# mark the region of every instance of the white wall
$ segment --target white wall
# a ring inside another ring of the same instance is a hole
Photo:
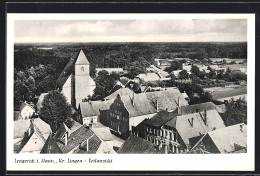
[[[71,94],[72,90],[71,79],[71,74],[63,86],[62,91],[62,92],[67,99],[67,101],[70,105],[71,104],[71,100],[72,96]]]
[[[137,125],[141,123],[144,119],[148,118],[149,119],[155,115],[157,113],[152,113],[154,114],[149,114],[141,116],[133,117],[129,118],[129,130],[132,131],[132,126],[136,127]]]
[[[30,117],[34,114],[32,113],[36,111],[34,110],[29,106],[28,105],[24,107],[21,112],[22,119],[26,119],[30,118]]]

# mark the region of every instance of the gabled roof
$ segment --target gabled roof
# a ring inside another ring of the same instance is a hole
[[[120,95],[117,96],[121,99],[129,113],[129,117],[135,117],[150,114],[156,113],[157,112],[156,110],[150,102],[145,93],[142,93],[138,94],[134,94],[134,96],[132,96],[126,95],[121,97]]]
[[[132,95],[134,92],[128,88],[121,88],[119,89],[106,97],[104,99],[108,100],[115,99],[119,93],[120,96],[128,95]]]
[[[88,140],[89,140],[88,144],[87,142],[84,142],[82,146],[80,147],[79,148],[76,152],[75,150],[75,153],[80,154],[96,154],[102,142],[94,133],[91,137],[90,136]],[[87,148],[87,144],[88,146],[88,151]]]
[[[63,153],[67,153],[74,149],[85,142],[87,139],[93,136],[93,134],[95,135],[91,129],[86,125],[84,125],[72,133],[70,135],[67,140],[67,145],[65,146],[63,142],[57,141],[57,143],[59,147],[62,151]]]
[[[55,140],[55,138],[54,140],[51,134],[50,134],[42,149],[40,153],[43,154],[61,154],[63,153],[59,147],[58,146]]]
[[[100,115],[100,110],[105,110],[109,109],[110,105],[112,104],[114,100],[109,100],[105,101],[98,101],[84,102],[80,103],[79,107],[81,111],[82,116],[85,117],[97,116]]]
[[[238,124],[230,126],[216,130],[209,132],[208,134],[217,147],[221,153],[229,153],[244,148],[242,147],[247,148],[247,125],[243,123],[239,124]],[[242,146],[240,148],[236,147],[238,146]]]
[[[59,77],[56,82],[61,89],[71,74],[74,73],[75,68],[74,67],[75,61],[76,61],[75,59],[71,59],[65,67]]]
[[[141,138],[131,134],[128,138],[119,149],[118,152],[118,154],[160,154],[164,152],[160,151],[156,150],[156,148],[155,144],[152,143],[145,140]]]
[[[182,115],[194,113],[198,111],[199,112],[201,112],[207,110],[211,110],[216,109],[217,106],[214,103],[210,102],[206,102],[204,103],[196,104],[192,105],[182,106],[180,107],[181,113]]]
[[[206,113],[206,122],[204,121],[205,117],[205,112],[201,112],[188,114],[177,116],[176,123],[174,127],[175,127],[186,145],[187,147],[189,144],[189,138],[191,138],[202,135],[213,130],[223,128],[225,127],[224,123],[218,112],[214,109],[212,110],[207,110]]]
[[[56,133],[54,137],[56,140],[62,140],[65,134],[68,130],[70,130],[70,133],[72,133],[82,126],[81,124],[71,118],[73,125],[70,129],[69,128],[65,123],[62,123]]]
[[[21,112],[23,108],[27,106],[28,106],[32,109],[35,110],[34,107],[26,102],[22,102],[20,106],[20,110]]]
[[[92,131],[99,137],[104,141],[109,141],[113,140],[112,134],[111,133],[109,127],[99,127],[93,128],[93,125],[92,127]]]
[[[189,104],[188,103],[182,95],[178,89],[174,88],[167,88],[166,90],[151,92],[147,92],[145,93],[150,101],[154,106],[156,108],[159,110],[167,110],[165,109],[169,110],[167,111],[174,110],[179,106],[185,106]],[[179,102],[179,105],[178,104]],[[158,104],[158,107],[157,106]]]
[[[161,77],[156,73],[143,73],[138,75],[137,74],[136,78],[139,78],[144,81],[155,81],[160,79]]]
[[[178,112],[177,114],[177,110],[176,110],[172,112],[162,111],[160,111],[150,119],[143,123],[156,127],[160,127],[162,126],[169,121],[173,119],[177,116]]]
[[[80,50],[80,52],[78,54],[75,65],[89,65],[89,62],[84,53],[83,50]]]

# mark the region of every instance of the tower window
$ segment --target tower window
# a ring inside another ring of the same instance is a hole
[[[84,71],[84,66],[82,66],[81,69],[81,71]]]

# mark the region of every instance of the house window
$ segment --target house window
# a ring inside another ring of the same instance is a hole
[[[174,137],[173,135],[174,139],[172,140],[177,141],[177,134],[175,133],[173,133]]]
[[[146,128],[148,133],[149,130],[149,127]]]
[[[168,133],[167,135],[167,131],[165,131],[165,137],[167,137]]]
[[[119,115],[116,115],[118,120],[119,120]]]
[[[170,138],[171,141],[172,139],[172,134],[173,133],[169,132]]]

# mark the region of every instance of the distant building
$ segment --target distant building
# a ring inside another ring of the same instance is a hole
[[[24,119],[28,119],[32,117],[32,116],[35,112],[35,110],[32,104],[28,104],[25,100],[25,102],[21,103],[20,108],[20,114],[23,120]]]
[[[198,141],[193,147],[189,153],[241,153],[246,153],[247,151],[247,125],[243,123],[222,128],[212,131],[211,131],[202,136]]]
[[[136,76],[136,78],[138,78],[144,82],[158,81],[162,78],[158,75],[160,74],[154,73],[143,73]]]
[[[131,96],[135,93],[133,91],[128,88],[121,88],[111,94],[104,98],[106,100],[112,100],[116,99],[116,98],[119,93],[120,96],[131,95]]]
[[[123,68],[96,68],[96,74],[98,75],[99,72],[103,70],[107,71],[110,75],[113,71],[114,72],[119,74],[123,74],[124,72]]]
[[[90,64],[82,50],[81,49],[76,58],[77,59],[71,59],[64,69],[60,76],[59,77],[56,82],[58,84],[59,88],[67,99],[69,103],[76,107],[78,107],[79,103],[83,102],[87,100],[89,96],[93,95],[95,87],[96,87],[95,83],[89,74]]]

